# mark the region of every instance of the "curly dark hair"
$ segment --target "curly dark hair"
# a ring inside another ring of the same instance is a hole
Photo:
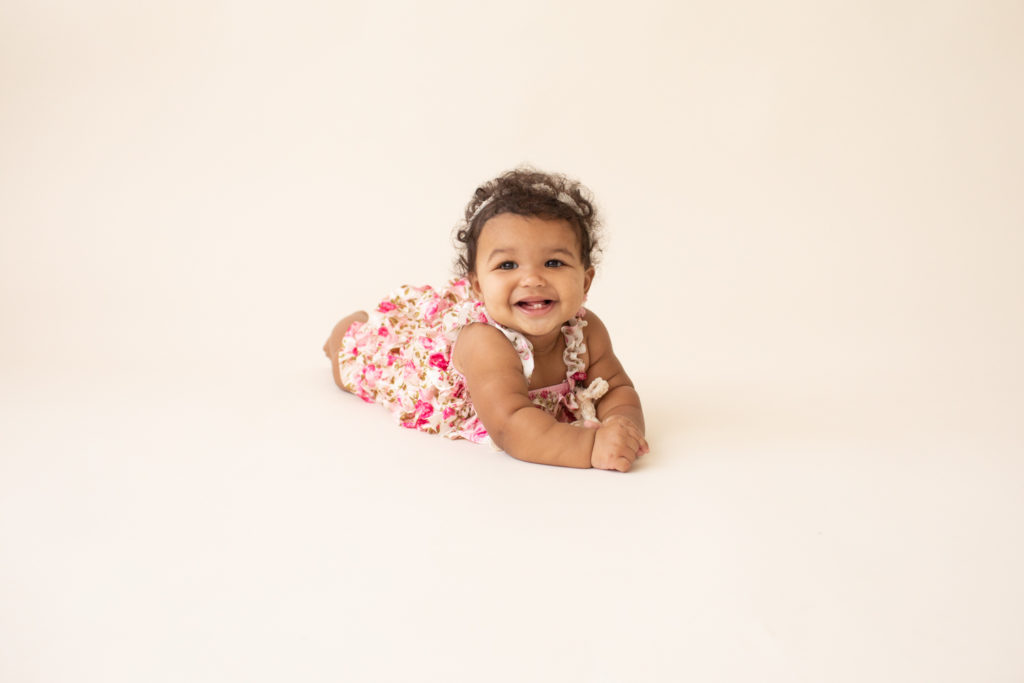
[[[600,250],[598,243],[600,224],[591,194],[585,186],[561,174],[545,173],[529,167],[520,167],[507,172],[477,188],[465,211],[464,220],[457,226],[456,239],[460,253],[456,262],[456,269],[462,277],[474,271],[478,239],[484,224],[496,215],[507,213],[553,220],[563,219],[573,227],[579,239],[584,267],[589,269],[595,262]]]

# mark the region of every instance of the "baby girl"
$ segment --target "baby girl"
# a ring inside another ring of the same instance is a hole
[[[601,320],[583,305],[594,276],[597,218],[586,188],[563,176],[516,168],[476,189],[458,231],[460,277],[443,289],[402,286],[369,313],[359,310],[338,322],[324,346],[339,388],[391,409],[402,426],[477,442],[487,442],[519,459],[535,463],[628,471],[648,449],[640,398],[612,349],[608,332]]]

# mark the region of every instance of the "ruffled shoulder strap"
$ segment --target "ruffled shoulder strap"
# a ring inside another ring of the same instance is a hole
[[[531,378],[535,365],[534,354],[532,343],[522,334],[516,331],[506,327],[492,320],[488,317],[488,323],[500,331],[512,344],[520,358],[523,366],[523,372],[528,382]]]
[[[581,308],[576,317],[562,328],[566,339],[566,347],[563,357],[567,370],[567,380],[570,390],[564,398],[565,405],[577,419],[575,424],[582,425],[592,421],[597,422],[596,403],[609,389],[607,382],[601,377],[594,378],[587,387],[583,385],[587,378],[586,367],[581,357],[587,350],[582,331],[588,324],[585,318],[586,310]]]
[[[584,340],[583,330],[588,324],[585,318],[585,309],[581,308],[573,319],[569,321],[561,328],[566,342],[566,347],[563,353],[563,360],[566,366],[566,376],[571,389],[577,382],[586,381],[585,365],[581,357],[587,350]]]

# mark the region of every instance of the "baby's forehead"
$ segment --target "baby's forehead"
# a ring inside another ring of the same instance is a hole
[[[581,240],[577,230],[570,222],[564,219],[539,216],[525,216],[517,214],[503,213],[490,218],[482,227],[478,238],[481,248],[490,249],[519,247],[524,248],[554,248],[558,247],[571,248],[577,255],[581,248]]]
[[[466,272],[474,272],[480,268],[489,268],[501,261],[531,262],[535,260],[558,259],[574,267],[591,267],[588,243],[580,225],[560,217],[552,218],[501,213],[489,218],[478,229],[473,239],[467,243],[469,259]]]

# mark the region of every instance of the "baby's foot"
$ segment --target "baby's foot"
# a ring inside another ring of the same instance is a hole
[[[338,343],[333,334],[323,345],[323,352],[331,362],[332,368],[332,373],[335,383],[342,389],[338,353]]]
[[[323,347],[324,354],[330,359],[332,366],[332,372],[335,382],[340,388],[344,389],[340,378],[339,357],[339,351],[345,334],[353,322],[365,322],[368,318],[367,314],[363,311],[358,311],[343,319],[335,326]]]

